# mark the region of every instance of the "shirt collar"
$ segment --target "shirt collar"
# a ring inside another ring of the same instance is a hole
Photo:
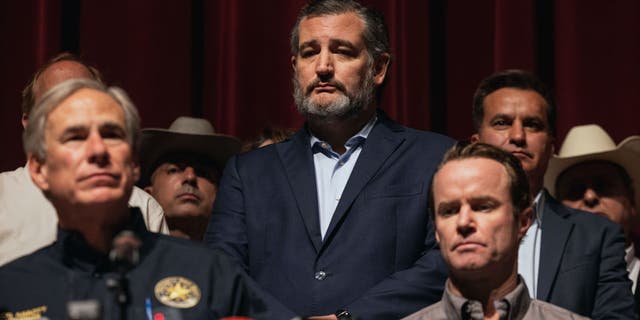
[[[635,258],[635,250],[634,245],[632,242],[625,250],[625,260],[628,267],[627,269],[630,270],[633,268],[632,264],[638,263],[638,260],[633,258]]]
[[[367,138],[378,119],[377,115],[374,115],[365,125],[360,131],[346,141],[345,146],[350,147],[355,144],[359,144]],[[315,145],[323,143],[324,142],[319,139],[309,130],[310,140],[310,146],[312,147]],[[361,136],[363,138],[357,138]]]
[[[538,225],[540,225],[541,227],[543,217],[544,209],[543,211],[545,201],[546,199],[546,193],[544,189],[541,189],[535,197],[532,204],[533,210],[533,218],[537,221]]]
[[[494,301],[494,305],[500,316],[499,319],[522,319],[528,308],[531,302],[527,287],[522,278],[518,275],[518,284],[515,289],[507,294],[501,299]],[[482,304],[478,301],[457,296],[450,291],[449,286],[450,280],[447,280],[442,300],[445,314],[450,318],[473,319],[483,319],[484,315]]]
[[[80,270],[93,273],[97,272],[102,273],[110,271],[111,269],[110,263],[107,255],[97,251],[90,247],[82,235],[78,232],[70,230],[66,230],[58,227],[57,239],[53,246],[55,250],[65,265]],[[149,233],[144,222],[142,215],[137,207],[130,208],[132,220],[115,234],[126,229],[133,231],[143,242],[143,247],[140,248],[140,257],[142,258],[147,250],[144,239]]]

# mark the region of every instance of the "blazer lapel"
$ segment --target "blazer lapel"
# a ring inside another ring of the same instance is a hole
[[[371,131],[362,147],[362,150],[342,194],[339,202],[333,215],[325,236],[325,243],[328,243],[340,222],[353,203],[356,198],[382,165],[401,144],[405,138],[393,131],[401,131],[405,129],[389,120],[382,112],[378,112],[378,122]]]
[[[545,196],[543,208],[542,234],[538,281],[537,299],[547,301],[556,278],[565,249],[567,241],[573,228],[573,223],[565,218],[571,213],[566,210],[561,210],[560,204],[545,191]]]
[[[297,204],[300,213],[311,242],[318,253],[322,242],[319,221],[319,212],[317,200],[317,193],[313,160],[308,134],[306,132],[306,128],[303,128],[287,143],[276,144],[276,148],[279,154]]]

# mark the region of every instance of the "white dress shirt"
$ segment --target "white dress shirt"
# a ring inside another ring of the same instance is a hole
[[[542,189],[536,196],[533,203],[534,213],[533,221],[520,245],[518,255],[518,273],[521,275],[525,282],[531,297],[537,298],[538,279],[539,271],[542,228],[544,200],[544,193]]]

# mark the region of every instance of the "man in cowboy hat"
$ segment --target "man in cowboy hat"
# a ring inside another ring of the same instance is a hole
[[[551,158],[545,177],[545,186],[557,199],[567,206],[605,216],[622,227],[624,231],[626,242],[626,260],[629,277],[633,283],[632,288],[638,298],[637,281],[640,269],[640,262],[635,256],[635,251],[632,241],[631,232],[633,219],[636,215],[640,201],[640,168],[640,136],[632,136],[625,139],[617,146],[608,134],[599,125],[591,124],[573,127],[569,132],[563,143],[559,153]]]
[[[198,241],[202,240],[217,192],[220,175],[228,158],[239,152],[241,145],[240,141],[233,137],[215,133],[213,126],[205,119],[186,117],[178,117],[168,129],[146,129],[142,130],[141,149],[141,163],[142,173],[141,184],[163,207],[171,235],[187,238]]]

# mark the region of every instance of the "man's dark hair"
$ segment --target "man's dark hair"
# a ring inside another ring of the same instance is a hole
[[[484,102],[486,97],[497,90],[504,88],[512,88],[524,90],[531,90],[536,92],[542,96],[546,103],[546,112],[548,124],[548,132],[555,137],[556,133],[555,127],[556,115],[556,105],[551,91],[544,83],[531,73],[517,69],[500,71],[493,74],[481,81],[473,97],[473,108],[472,113],[474,125],[476,132],[480,131],[484,115]]]
[[[531,206],[531,197],[527,175],[523,169],[519,160],[511,154],[491,145],[483,143],[474,143],[462,142],[455,145],[445,153],[436,173],[446,164],[450,161],[478,158],[490,159],[500,163],[505,169],[509,177],[509,187],[514,214],[517,218],[524,210]],[[432,179],[429,195],[429,215],[435,222],[435,207],[433,191],[434,183]]]
[[[371,8],[366,7],[355,1],[351,0],[316,0],[310,2],[301,9],[291,33],[291,54],[297,57],[299,49],[299,25],[304,18],[342,14],[352,12],[356,14],[361,18],[365,25],[365,29],[363,34],[364,40],[371,63],[377,60],[383,53],[391,54],[388,32],[384,20],[383,14]]]
[[[71,61],[79,63],[85,66],[91,75],[93,80],[103,83],[102,76],[97,69],[87,64],[77,56],[71,53],[64,52],[55,56],[49,60],[36,71],[31,80],[23,90],[22,93],[22,112],[28,115],[34,106],[35,102],[34,87],[41,74],[49,67],[55,63],[62,61]]]

